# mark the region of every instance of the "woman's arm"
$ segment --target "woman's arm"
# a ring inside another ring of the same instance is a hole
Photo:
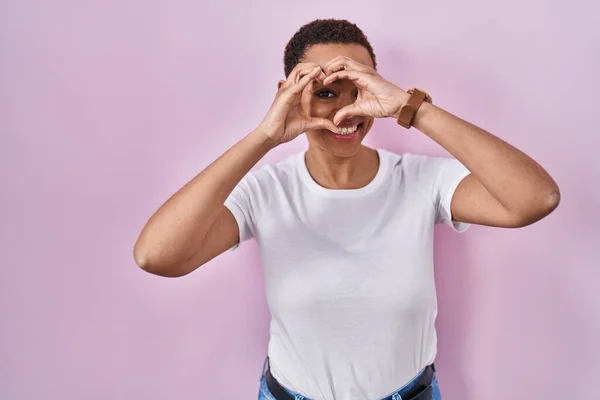
[[[292,140],[309,129],[337,129],[330,120],[322,118],[311,118],[299,112],[301,92],[314,80],[323,79],[321,68],[315,64],[299,63],[289,75],[287,80],[279,82],[279,87],[272,105],[259,127],[240,141],[206,168],[176,193],[154,213],[143,229],[134,247],[134,257],[137,264],[146,271],[162,276],[175,277],[187,274],[234,245],[239,241],[239,228],[233,214],[223,204],[239,182],[268,151],[280,144]]]
[[[559,187],[549,174],[534,160],[519,150],[490,133],[443,110],[429,103],[423,103],[416,115],[413,126],[434,140],[468,168],[471,173],[459,185],[454,194],[451,205],[453,219],[457,221],[493,226],[510,227],[522,227],[538,221],[549,214],[558,206],[560,199]]]
[[[144,227],[134,247],[134,257],[137,264],[146,271],[158,275],[172,277],[185,275],[201,265],[202,261],[216,256],[214,248],[220,247],[220,253],[227,247],[235,244],[238,233],[236,222],[223,205],[235,187],[251,169],[271,148],[266,135],[254,130],[217,159],[177,192],[158,209]],[[210,246],[204,247],[206,235],[212,227]],[[218,217],[228,224],[213,224]]]
[[[541,166],[522,152],[493,135],[429,103],[423,103],[416,114],[413,125],[443,147],[472,172],[459,185],[452,198],[451,209],[453,220],[485,225],[507,227],[520,227],[536,222],[554,210],[559,205],[560,193],[557,184]],[[393,117],[397,119],[400,108],[409,99],[409,94],[385,79],[373,68],[359,63],[346,57],[340,56],[330,62],[324,69],[327,78],[322,82],[326,85],[338,79],[351,79],[362,92],[355,103],[344,107],[335,114],[334,123],[338,124],[345,118],[355,115],[366,115],[376,117]]]

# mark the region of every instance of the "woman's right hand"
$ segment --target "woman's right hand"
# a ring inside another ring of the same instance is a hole
[[[301,134],[309,130],[326,129],[336,132],[338,129],[330,119],[309,116],[304,113],[301,108],[300,102],[302,94],[313,80],[322,81],[325,77],[324,73],[319,65],[312,63],[299,63],[292,71],[289,75],[286,81],[282,81],[270,109],[258,128],[275,146],[292,140]]]

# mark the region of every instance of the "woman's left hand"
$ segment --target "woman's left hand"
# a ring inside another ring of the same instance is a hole
[[[326,77],[322,85],[328,85],[337,80],[346,79],[351,80],[359,90],[359,94],[357,100],[352,104],[344,107],[339,110],[334,117],[333,123],[337,125],[345,119],[354,116],[369,116],[377,118],[382,118],[394,116],[409,97],[407,93],[395,85],[386,80],[373,68],[346,57],[339,56],[329,62],[323,69]]]

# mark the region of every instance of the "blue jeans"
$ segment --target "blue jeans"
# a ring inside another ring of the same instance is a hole
[[[402,400],[402,396],[406,394],[416,383],[421,376],[422,372],[405,385],[396,391],[381,400]],[[258,397],[258,400],[275,400],[275,399],[268,389],[265,376],[266,368],[263,367],[263,372],[260,381],[260,385]],[[432,395],[432,400],[441,400],[441,396],[436,375],[434,371],[432,383],[433,394]],[[283,388],[298,400],[312,400],[292,391],[286,388]],[[265,359],[265,366],[267,362]]]

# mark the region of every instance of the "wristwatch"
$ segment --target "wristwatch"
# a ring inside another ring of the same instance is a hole
[[[400,109],[399,115],[397,120],[398,124],[408,129],[412,126],[415,116],[418,110],[424,101],[432,104],[432,99],[430,95],[424,91],[416,88],[411,88],[406,92],[411,95],[408,100]]]

